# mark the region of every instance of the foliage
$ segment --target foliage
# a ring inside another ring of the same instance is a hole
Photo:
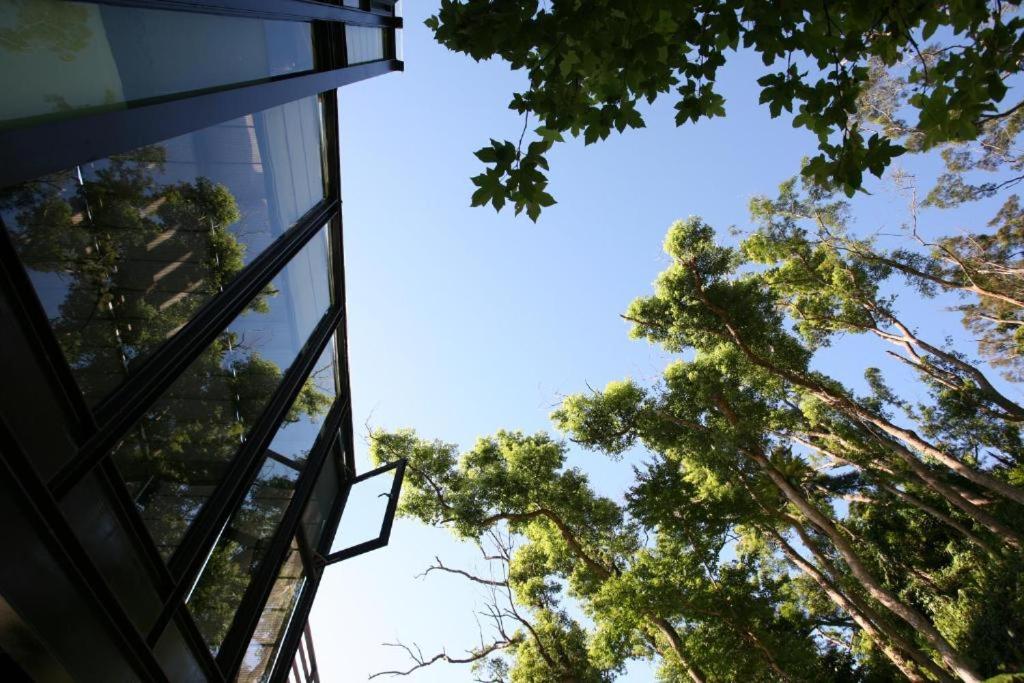
[[[582,470],[565,467],[567,445],[543,434],[500,432],[461,454],[455,445],[419,439],[412,431],[374,432],[371,451],[378,461],[408,457],[408,478],[398,513],[448,528],[479,545],[506,534],[515,548],[498,556],[512,600],[526,611],[513,646],[480,654],[480,661],[506,661],[510,680],[528,658],[521,648],[536,640],[527,625],[558,613],[570,624],[585,616],[586,668],[578,661],[573,671],[596,671],[611,679],[632,659],[654,659],[665,681],[975,681],[1024,669],[1018,634],[1024,631],[1020,576],[1024,538],[1024,481],[1019,428],[1024,412],[1012,393],[966,350],[923,337],[901,311],[902,282],[962,296],[966,306],[997,296],[1014,300],[1017,283],[1010,267],[971,290],[972,249],[999,239],[941,243],[965,263],[955,276],[943,250],[920,244],[892,249],[851,234],[849,208],[834,193],[796,180],[784,182],[777,196],[752,200],[753,228],[736,247],[718,242],[714,229],[697,217],[672,224],[664,243],[670,262],[658,277],[652,294],[635,300],[624,314],[634,334],[679,355],[654,385],[627,379],[565,398],[551,419],[576,446],[618,458],[639,448],[646,453],[621,504],[593,493]],[[892,368],[866,367],[863,395],[817,369],[816,352],[851,334],[881,344],[910,369],[918,385],[893,384]],[[1019,253],[1011,247],[985,257],[986,262],[1007,266]]]
[[[902,152],[984,137],[986,123],[1016,117],[1019,105],[1001,105],[1024,54],[1023,19],[1016,14],[1016,3],[800,2],[780,6],[744,0],[712,1],[621,0],[442,0],[440,11],[426,22],[440,44],[478,60],[497,58],[526,73],[528,86],[513,95],[508,107],[526,118],[520,143],[493,140],[475,154],[488,168],[474,178],[473,206],[490,204],[499,210],[508,202],[534,219],[555,201],[546,190],[547,152],[568,133],[591,144],[623,130],[645,127],[642,106],[670,93],[676,98],[676,125],[724,116],[726,101],[718,89],[718,80],[732,53],[750,49],[760,57],[766,72],[755,83],[773,118],[792,114],[792,125],[814,133],[820,153],[807,163],[802,173],[819,184],[839,188],[851,195],[860,188],[865,171],[878,176]],[[522,146],[531,117],[537,124],[535,139]],[[910,127],[900,117],[905,110],[918,119]],[[898,66],[906,73],[899,78],[885,76]],[[912,140],[901,139],[912,126]]]

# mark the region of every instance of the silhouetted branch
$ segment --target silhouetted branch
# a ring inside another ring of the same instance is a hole
[[[453,657],[443,651],[428,658],[424,656],[419,646],[414,644],[415,651],[401,642],[382,644],[389,647],[397,647],[403,649],[414,662],[413,666],[404,670],[389,670],[370,674],[368,680],[383,676],[406,676],[418,670],[439,662],[444,662],[452,664],[470,664],[485,659],[492,654],[513,645],[520,640],[521,636],[515,635],[510,638],[497,640],[483,647],[468,651],[465,657]]]
[[[494,586],[507,586],[507,580],[495,580],[487,579],[471,574],[466,571],[445,566],[439,557],[435,556],[436,564],[430,566],[423,572],[417,575],[416,578],[424,577],[432,571],[440,571],[460,575],[467,578],[472,581],[480,584]]]

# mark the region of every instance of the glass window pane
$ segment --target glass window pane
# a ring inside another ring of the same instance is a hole
[[[135,101],[260,80],[281,75],[308,71],[314,68],[311,25],[303,23],[57,0],[0,0],[0,87],[5,94],[0,100],[0,126],[21,125],[88,112],[120,108]]]
[[[318,97],[309,97],[120,155],[82,165],[0,192],[0,213],[84,394],[93,405],[116,388],[147,354],[186,323],[202,305],[324,196],[321,156],[321,121]]]
[[[307,380],[299,404],[291,410],[270,445],[270,449],[275,453],[300,463],[305,461],[322,425],[327,412],[337,394],[337,360],[334,337],[332,338],[314,366],[310,376]]]
[[[154,654],[170,681],[201,681],[206,680],[206,675],[197,658],[197,653],[189,646],[178,625],[172,622],[165,629],[154,648]]]
[[[347,55],[347,61],[349,65],[384,59],[384,32],[382,28],[350,25],[345,25],[345,32]]]
[[[312,496],[307,502],[303,514],[303,532],[310,547],[319,551],[324,529],[333,509],[338,503],[338,498],[341,488],[341,481],[336,459],[336,451],[332,451],[331,456],[327,458],[319,475]]]
[[[351,485],[340,524],[329,549],[332,554],[362,543],[379,538],[396,471],[394,468]]]
[[[267,404],[281,378],[331,304],[329,233],[326,227],[314,237],[230,327],[176,380],[112,454],[156,543],[165,557],[169,557],[200,508],[218,485],[239,446]],[[307,395],[295,408],[299,415],[326,410],[330,399]]]
[[[211,651],[216,654],[230,627],[235,614],[292,496],[299,470],[268,458],[241,506],[232,517],[213,550],[194,589],[188,599],[188,605],[198,627]]]
[[[271,674],[281,646],[306,582],[303,565],[297,543],[293,540],[289,553],[274,584],[251,641],[248,647],[237,679],[238,683],[267,683]]]

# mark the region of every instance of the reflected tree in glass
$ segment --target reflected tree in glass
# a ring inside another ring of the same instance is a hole
[[[0,214],[48,315],[54,331],[83,392],[93,403],[119,385],[142,357],[180,329],[200,307],[244,267],[246,246],[228,229],[240,219],[237,202],[227,187],[200,176],[188,182],[158,183],[167,156],[162,146],[149,146],[93,164],[86,175],[78,167],[0,192]],[[263,356],[244,330],[227,330],[194,361],[115,450],[115,457],[137,506],[163,555],[168,558],[201,506],[218,483],[249,428],[254,424],[283,376],[280,365]],[[286,416],[286,423],[325,413],[333,398],[308,380]],[[271,284],[247,306],[247,314],[267,313],[279,290]]]
[[[134,360],[152,349],[180,328],[209,296],[219,291],[243,266],[244,247],[227,228],[239,219],[238,206],[228,189],[201,176],[192,182],[161,185],[154,181],[155,172],[163,168],[164,148],[155,145],[107,160],[87,178],[77,168],[18,186],[0,196],[0,208],[19,255],[32,277],[58,339],[84,394],[96,401],[125,379]]]
[[[243,504],[232,518],[215,547],[193,592],[188,601],[189,608],[211,651],[217,652],[227,632],[252,577],[264,556],[267,548],[291,498],[298,471],[291,467],[268,460],[247,495]]]

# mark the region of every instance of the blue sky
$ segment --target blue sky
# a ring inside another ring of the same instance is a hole
[[[422,23],[434,5],[406,2],[405,71],[346,87],[340,92],[341,144],[352,387],[360,469],[366,470],[365,424],[383,428],[415,427],[421,435],[471,446],[476,438],[501,428],[550,429],[548,415],[561,396],[628,376],[649,381],[659,376],[667,360],[659,350],[627,338],[627,325],[617,317],[634,297],[645,294],[666,260],[660,246],[670,222],[696,213],[722,231],[748,225],[746,206],[750,196],[768,193],[798,170],[801,158],[813,152],[813,138],[759,107],[753,80],[765,71],[753,55],[733,55],[721,81],[729,117],[676,129],[671,101],[658,102],[646,114],[647,126],[589,147],[571,141],[551,153],[550,190],[559,203],[545,211],[537,225],[510,213],[469,207],[470,177],[481,169],[472,153],[491,137],[516,139],[523,123],[505,104],[523,79],[498,62],[478,63],[438,46]],[[399,639],[431,655],[445,648],[454,656],[479,642],[474,613],[485,597],[454,576],[415,577],[439,555],[449,566],[479,567],[477,551],[454,542],[447,533],[399,519],[389,547],[330,568],[317,598],[312,624],[323,681],[360,681],[371,672],[408,666],[403,653],[380,644]],[[820,363],[846,381],[857,382],[867,362],[882,362],[882,349],[872,341],[849,340],[827,351]],[[903,200],[881,187],[855,204],[864,229],[897,232],[906,215]],[[586,468],[599,492],[617,497],[629,482],[630,460],[614,463],[594,454],[573,452],[571,463]],[[437,664],[406,681],[471,681],[469,668]],[[953,315],[917,320],[934,339],[959,332]],[[902,164],[923,177],[936,172],[935,159],[916,158]],[[650,666],[631,666],[626,681],[653,681]],[[949,212],[931,219],[949,225],[965,216]]]

